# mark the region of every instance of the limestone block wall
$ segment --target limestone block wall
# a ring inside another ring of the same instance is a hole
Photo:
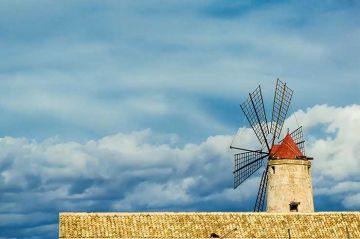
[[[311,170],[311,162],[306,159],[276,159],[268,161],[268,166],[267,201],[267,212],[279,212],[283,213],[290,212],[290,202],[299,203],[296,209],[299,212],[314,212],[312,183]]]

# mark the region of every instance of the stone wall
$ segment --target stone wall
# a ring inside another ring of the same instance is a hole
[[[292,209],[299,212],[314,212],[312,184],[311,169],[311,161],[304,159],[277,159],[268,161],[268,172],[267,195],[267,212],[290,212],[290,203],[292,202],[299,205]]]

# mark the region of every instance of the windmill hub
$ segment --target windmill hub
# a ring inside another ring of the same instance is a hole
[[[286,84],[278,79],[276,85],[271,122],[270,127],[268,124],[260,86],[257,87],[254,92],[250,93],[248,99],[240,105],[242,110],[251,126],[261,145],[265,145],[266,149],[248,149],[231,146],[229,147],[243,151],[234,155],[235,160],[234,175],[234,188],[236,188],[265,164],[265,168],[262,175],[255,205],[254,211],[263,211],[266,203],[268,212],[314,212],[311,172],[311,158],[305,156],[305,150],[302,130],[301,126],[292,132],[288,132],[284,138],[279,140],[290,104],[293,92]]]

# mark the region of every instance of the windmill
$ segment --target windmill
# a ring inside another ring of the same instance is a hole
[[[304,165],[312,165],[308,160],[313,158],[305,157],[305,151],[302,126],[290,133],[288,132],[284,138],[280,139],[281,134],[288,110],[292,99],[293,91],[283,82],[277,79],[276,83],[275,92],[272,110],[271,122],[268,124],[260,85],[251,93],[249,93],[248,99],[243,103],[240,106],[255,134],[261,145],[260,149],[250,149],[232,146],[230,148],[242,151],[234,155],[235,164],[233,173],[234,177],[234,190],[257,171],[265,164],[265,168],[262,175],[254,208],[254,212],[264,211],[265,202],[267,193],[267,189],[270,160],[278,161],[281,159],[292,159],[306,161]],[[311,211],[311,203],[313,211],[312,188],[308,196],[312,198],[304,200],[309,202],[309,211]],[[306,176],[305,173],[301,173],[308,182],[309,180],[311,188],[311,176]],[[292,204],[301,203],[294,200],[286,203]],[[299,198],[296,194],[289,196],[293,198]],[[289,164],[294,164],[299,163],[291,160]],[[275,174],[275,166],[272,167]],[[286,172],[285,177],[289,174]],[[286,161],[279,161],[281,163]]]

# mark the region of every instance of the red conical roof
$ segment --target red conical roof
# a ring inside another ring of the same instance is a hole
[[[300,156],[304,156],[303,155],[294,141],[289,133],[285,136],[285,137],[281,144],[277,145],[273,145],[273,146],[271,149],[270,155],[275,158],[284,159],[295,159]]]

